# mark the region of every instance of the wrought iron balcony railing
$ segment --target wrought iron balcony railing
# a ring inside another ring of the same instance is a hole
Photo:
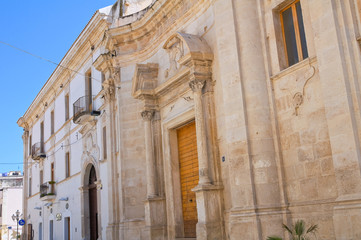
[[[32,158],[33,160],[37,160],[44,159],[46,156],[44,149],[44,144],[42,142],[38,142],[38,143],[33,144],[31,149],[32,153],[31,151]]]
[[[54,199],[56,195],[55,192],[55,182],[51,181],[44,183],[40,185],[40,198],[46,200]]]
[[[73,122],[77,124],[81,122],[82,121],[82,117],[88,115],[92,116],[96,116],[100,115],[100,112],[97,108],[94,100],[93,101],[94,96],[91,96],[88,95],[81,97],[76,101],[74,102],[73,107]]]

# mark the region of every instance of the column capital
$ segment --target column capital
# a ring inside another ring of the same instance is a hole
[[[22,136],[23,141],[27,140],[29,136],[29,131],[24,128],[24,132]]]
[[[142,115],[143,120],[147,121],[151,121],[154,115],[154,113],[155,111],[151,109],[149,110],[145,110],[141,112],[141,117]]]
[[[193,92],[196,92],[201,91],[205,84],[205,80],[199,79],[194,79],[196,80],[191,80],[189,83],[189,85]]]
[[[103,88],[103,95],[105,99],[106,102],[109,102],[113,100],[115,96],[115,88],[114,81],[111,79],[109,79],[102,84]]]

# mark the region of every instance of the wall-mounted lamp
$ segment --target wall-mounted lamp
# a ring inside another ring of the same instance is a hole
[[[68,201],[68,197],[63,197],[58,200],[60,201]]]

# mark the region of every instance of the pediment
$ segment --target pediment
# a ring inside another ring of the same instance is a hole
[[[182,57],[189,56],[189,55],[195,60],[213,60],[213,54],[211,49],[205,40],[201,37],[196,35],[178,32],[177,32],[168,39],[162,47],[169,52],[175,49],[179,49],[176,51],[180,51]]]
[[[211,74],[211,63],[213,59],[213,54],[211,49],[203,38],[195,35],[177,32],[173,35],[164,43],[163,48],[168,53],[169,59],[169,66],[164,72],[166,81],[158,86],[159,65],[155,63],[139,64],[136,65],[132,86],[132,94],[134,98],[143,98],[152,99],[156,98],[159,94],[163,94],[164,90],[168,89],[169,90],[183,82],[185,77],[190,74],[197,74],[199,69],[190,66],[195,65],[202,65],[202,71],[206,71],[207,74],[201,73],[204,75]]]

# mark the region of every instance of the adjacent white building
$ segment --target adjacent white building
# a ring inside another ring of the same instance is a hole
[[[12,171],[7,173],[0,176],[0,211],[1,233],[1,239],[4,240],[12,239],[16,239],[16,232],[18,227],[18,234],[20,235],[22,232],[22,226],[16,226],[18,222],[13,220],[12,216],[16,214],[16,211],[20,211],[21,215],[23,204],[23,177],[21,171]]]

